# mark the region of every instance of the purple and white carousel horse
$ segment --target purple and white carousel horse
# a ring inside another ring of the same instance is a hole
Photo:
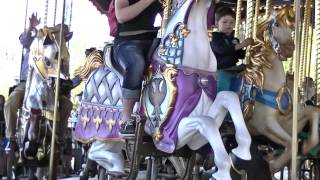
[[[216,179],[230,180],[231,159],[226,150],[220,134],[219,129],[228,111],[235,125],[237,146],[232,152],[235,156],[244,160],[251,160],[250,150],[251,138],[245,124],[237,94],[227,91],[216,93],[216,73],[217,69],[216,60],[209,43],[207,20],[207,14],[212,0],[185,0],[178,4],[168,23],[164,36],[159,46],[153,54],[143,89],[141,101],[141,113],[147,117],[145,131],[153,137],[154,144],[159,150],[170,153],[187,145],[191,150],[196,150],[209,143],[214,152],[214,160],[218,170],[212,176]],[[123,158],[121,152],[122,144],[118,131],[122,108],[116,107],[122,107],[120,99],[120,86],[121,76],[113,69],[110,59],[110,53],[105,52],[105,61],[108,66],[101,66],[89,77],[86,89],[93,88],[94,95],[89,95],[91,100],[105,104],[101,107],[89,102],[82,104],[79,122],[76,129],[75,137],[82,142],[96,140],[89,151],[89,158],[95,161],[109,171],[123,172]],[[104,89],[91,83],[99,83],[100,79],[110,80],[110,83],[100,83],[105,87],[109,87]],[[84,93],[83,97],[86,101],[89,97]],[[104,72],[98,76],[100,70]],[[108,100],[101,97],[108,96]]]

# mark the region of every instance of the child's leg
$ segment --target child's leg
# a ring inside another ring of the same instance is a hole
[[[236,76],[234,74],[223,70],[218,70],[218,92],[223,91],[230,91],[231,89],[231,83],[232,79]]]

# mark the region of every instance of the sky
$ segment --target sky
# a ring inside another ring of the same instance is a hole
[[[7,0],[5,1],[0,1],[0,20],[1,24],[0,37],[0,94],[6,94],[9,87],[15,83],[14,78],[19,75],[22,49],[18,37],[24,29],[24,25],[26,9],[26,4],[27,0]],[[77,54],[80,53],[84,54],[84,49],[91,47],[97,47],[101,49],[104,45],[104,42],[110,41],[113,39],[108,35],[109,33],[107,18],[105,15],[100,14],[89,0],[66,0],[66,2],[69,6],[69,10],[72,2],[72,17],[71,22],[66,20],[66,24],[71,24],[71,30],[74,33],[69,45],[71,58],[70,62],[72,67],[74,67],[70,72],[75,68],[74,65],[79,63],[80,60],[72,58]],[[45,8],[45,0],[29,0],[27,16],[28,18],[34,12],[36,12],[42,23],[37,27],[39,28],[43,27]],[[53,24],[55,4],[54,5],[55,0],[49,0],[47,25],[52,26]],[[58,0],[57,9],[56,24],[61,22],[63,0]],[[82,52],[76,52],[77,49],[83,49]],[[27,19],[27,26],[29,21]]]

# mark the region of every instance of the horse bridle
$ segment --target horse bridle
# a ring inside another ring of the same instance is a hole
[[[267,28],[271,38],[271,42],[272,48],[276,51],[274,52],[278,53],[280,48],[280,44],[275,37],[273,32],[272,27],[277,26],[279,26],[278,22],[273,18],[272,19],[268,24],[268,28]]]

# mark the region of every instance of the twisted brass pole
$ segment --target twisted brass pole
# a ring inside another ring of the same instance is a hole
[[[311,54],[311,46],[309,49],[310,44],[312,41],[312,28],[311,19],[312,8],[313,0],[309,0],[306,5],[307,12],[306,16],[307,15],[306,32],[306,41],[304,49],[304,55],[303,59],[305,60],[305,66],[303,74],[305,78],[308,74],[309,77],[309,71],[307,75],[307,73],[309,66],[310,63],[311,65],[311,62],[309,58],[310,57],[309,54]]]
[[[169,18],[171,13],[170,13],[172,5],[170,4],[172,4],[172,0],[164,0],[162,6],[163,4],[163,9],[164,9],[162,21],[160,31],[158,33],[158,38],[162,38],[164,35],[168,22]]]
[[[247,0],[247,5],[246,22],[246,32],[245,37],[247,38],[252,37],[253,33],[253,24],[254,8],[255,8],[254,5],[254,1],[252,0]],[[249,52],[249,48],[247,48],[245,60],[246,64],[250,63],[249,62],[250,53]]]
[[[272,0],[266,0],[265,14],[265,18],[268,18],[270,16],[272,8]]]
[[[48,13],[49,0],[46,0],[45,3],[44,18],[44,27],[47,27]]]
[[[54,17],[53,26],[57,25],[56,24],[56,20],[57,8],[57,0],[55,0],[55,4],[54,13]]]
[[[237,0],[236,16],[235,32],[235,38],[236,36],[239,40],[240,38],[240,33],[241,17],[242,1],[243,0]]]
[[[316,69],[316,79],[317,97],[317,105],[320,105],[320,96],[317,94],[320,94],[320,83],[319,79],[320,75],[320,0],[316,0],[315,3],[315,31],[316,55],[316,64],[317,62]]]
[[[260,4],[260,0],[256,0],[255,9],[254,21],[253,30],[253,37],[255,40],[257,33],[256,35],[258,22],[259,10]]]
[[[304,6],[304,17],[302,31],[301,51],[300,58],[300,63],[299,70],[300,76],[299,74],[300,79],[299,80],[299,88],[300,86],[303,94],[304,92],[304,87],[302,87],[302,84],[304,80],[306,72],[306,68],[307,68],[306,64],[307,64],[306,60],[307,54],[308,36],[310,20],[310,15],[311,9],[310,4],[311,6],[311,0],[306,0]]]
[[[312,25],[310,25],[309,30],[308,42],[307,51],[308,49],[307,54],[307,59],[306,57],[308,64],[307,73],[307,77],[311,77],[312,76],[310,72],[311,70],[312,59],[311,58],[312,51],[313,47],[312,49],[313,39],[313,30]]]

